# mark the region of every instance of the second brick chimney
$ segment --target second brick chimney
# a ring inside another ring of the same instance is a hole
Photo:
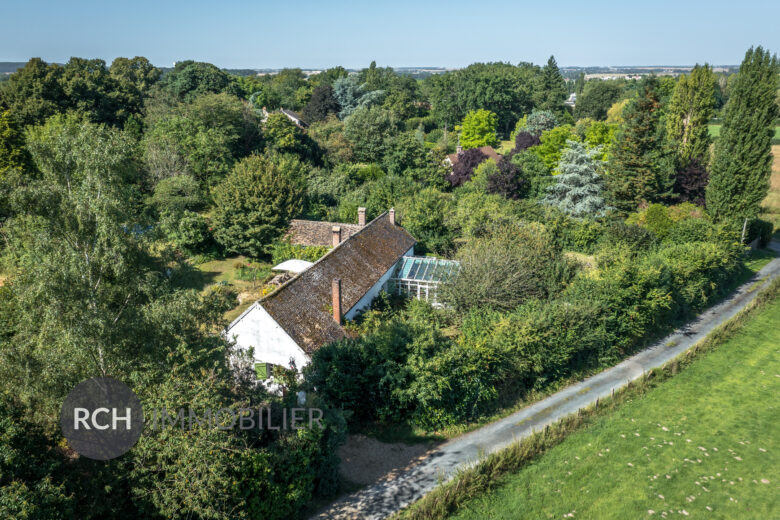
[[[364,207],[359,207],[358,210],[358,225],[362,227],[366,225],[366,208]]]
[[[341,305],[341,279],[332,279],[332,301],[333,317],[336,322],[340,325],[342,324]]]
[[[333,226],[332,229],[332,247],[335,247],[339,245],[341,241],[341,230],[340,226]]]
[[[395,212],[394,208],[390,208],[388,214],[389,212],[389,219],[391,224],[394,225],[395,225]]]

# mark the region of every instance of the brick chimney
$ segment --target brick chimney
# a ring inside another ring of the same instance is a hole
[[[394,225],[395,225],[395,212],[394,208],[391,208],[389,211],[389,219],[391,224]]]
[[[341,279],[332,279],[332,301],[333,317],[336,322],[340,325],[342,324],[341,305]]]
[[[362,227],[366,225],[366,208],[364,207],[359,207],[358,210],[358,225]]]
[[[339,245],[341,241],[341,230],[340,226],[333,226],[332,229],[332,246],[335,247]]]

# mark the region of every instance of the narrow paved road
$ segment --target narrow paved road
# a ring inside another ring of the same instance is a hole
[[[317,515],[312,519],[356,519],[377,520],[385,518],[419,499],[440,483],[451,479],[457,470],[475,463],[486,454],[499,450],[592,403],[611,394],[613,390],[624,386],[653,368],[661,366],[693,346],[715,328],[737,314],[774,278],[780,275],[780,257],[774,259],[726,300],[704,312],[699,317],[647,349],[627,359],[618,365],[558,392],[541,401],[507,417],[445,443],[417,465],[389,481],[380,481],[339,500]],[[770,247],[780,254],[780,242],[773,241]],[[762,281],[760,287],[754,287],[757,281]]]

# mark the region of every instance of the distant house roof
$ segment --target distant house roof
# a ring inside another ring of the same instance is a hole
[[[340,227],[341,233],[341,241],[345,240],[355,234],[361,229],[361,225],[343,223],[294,219],[291,222],[287,236],[293,244],[308,246],[321,246],[330,247],[333,243],[332,235],[334,226]]]
[[[332,301],[332,280],[341,279],[342,310],[345,315],[374,286],[415,243],[414,238],[400,226],[391,223],[388,213],[383,213],[333,249],[307,269],[255,304],[263,307],[286,333],[308,354],[324,345],[345,337],[346,333],[343,327],[334,320],[330,306]]]
[[[294,273],[298,273],[302,272],[310,267],[314,263],[299,259],[291,259],[280,263],[272,268],[272,270],[277,271],[282,271]]]
[[[287,116],[290,119],[297,125],[302,126],[304,125],[302,118],[299,114],[291,110],[280,108],[280,112]]]
[[[488,146],[484,146],[478,148],[481,152],[489,158],[493,159],[497,162],[502,158],[492,147]],[[447,158],[453,167],[458,161],[459,153],[448,154]]]

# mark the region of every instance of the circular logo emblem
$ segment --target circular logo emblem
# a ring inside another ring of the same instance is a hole
[[[60,421],[62,433],[72,448],[82,456],[97,460],[108,460],[121,456],[136,444],[143,430],[143,412],[140,400],[124,383],[109,377],[101,377],[87,380],[77,385],[67,396],[62,407]]]

